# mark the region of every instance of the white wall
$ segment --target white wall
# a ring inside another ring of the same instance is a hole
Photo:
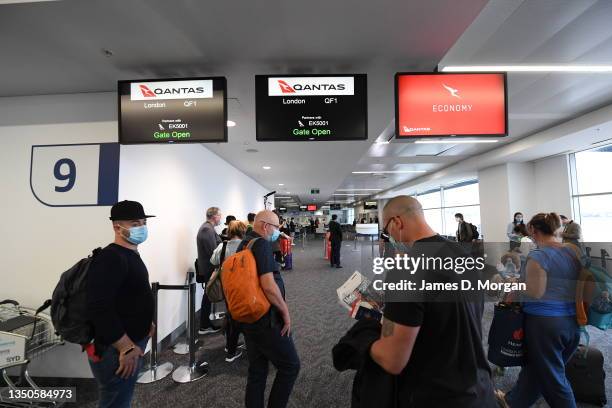
[[[509,198],[509,207],[510,213],[507,219],[506,224],[512,220],[515,212],[522,212],[526,218],[535,213],[536,203],[536,195],[534,194],[536,190],[535,183],[535,167],[533,162],[528,162],[524,163],[507,163],[508,186],[509,190],[508,196]]]
[[[0,206],[3,216],[0,238],[0,257],[2,264],[0,271],[0,299],[12,298],[27,306],[37,306],[50,296],[60,274],[96,247],[105,245],[113,239],[108,207],[80,207],[56,208],[44,206],[34,198],[29,183],[31,146],[35,144],[65,144],[117,142],[116,97],[113,93],[41,96],[37,97],[0,98],[0,171],[4,174],[0,186],[3,195]],[[149,269],[150,280],[168,284],[182,283],[196,256],[195,238],[197,230],[203,221],[206,208],[213,205],[221,207],[224,214],[233,214],[240,218],[246,218],[246,213],[264,208],[262,198],[267,190],[201,145],[121,146],[119,199],[141,200],[147,211],[158,216],[150,221],[150,238],[141,248],[142,257]],[[77,346],[67,346],[46,355],[31,365],[32,375],[83,377],[90,375],[85,358]],[[160,297],[159,326],[161,338],[180,325],[186,315],[184,294],[163,292]]]
[[[549,212],[553,211],[559,214],[563,214],[571,218],[571,192],[569,166],[567,156],[563,155],[534,162],[535,172],[535,197],[536,206],[533,212]]]
[[[507,241],[506,230],[507,223],[510,222],[511,212],[509,200],[509,196],[508,173],[506,164],[485,169],[478,172],[480,206],[482,233],[486,241],[491,242],[503,242]]]
[[[199,228],[204,221],[206,208],[213,206],[220,207],[224,217],[230,214],[246,221],[248,212],[256,212],[263,209],[263,197],[268,191],[201,145],[129,145],[121,148],[119,199],[140,200],[147,212],[157,216],[149,220],[149,240],[138,249],[149,270],[151,281],[158,281],[163,284],[183,284],[187,270],[192,270],[197,254],[195,237]],[[160,339],[174,330],[186,315],[186,294],[174,291],[161,291],[158,318]],[[202,297],[200,287],[197,296]],[[198,299],[197,308],[201,305]]]

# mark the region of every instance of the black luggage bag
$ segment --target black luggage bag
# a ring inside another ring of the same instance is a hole
[[[566,375],[572,387],[574,395],[576,401],[588,403],[604,407],[607,402],[605,391],[605,381],[604,360],[601,351],[593,347],[589,347],[580,345],[566,366]]]

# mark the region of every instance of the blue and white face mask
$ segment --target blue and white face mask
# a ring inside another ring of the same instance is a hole
[[[148,234],[148,230],[146,225],[141,225],[143,226],[138,226],[127,228],[121,226],[119,227],[129,231],[129,236],[124,238],[129,242],[135,245],[138,245],[146,241]]]
[[[277,241],[280,236],[280,231],[277,229],[275,229],[270,237],[268,237],[268,240],[271,242]]]

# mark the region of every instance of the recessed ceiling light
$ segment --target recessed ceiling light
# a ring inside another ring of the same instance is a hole
[[[472,139],[468,140],[464,139],[453,140],[449,139],[445,139],[441,140],[418,140],[413,143],[418,144],[466,144],[489,143],[496,143],[500,140],[496,139]]]
[[[332,195],[337,196],[367,196],[371,194],[367,193],[335,193]]]
[[[263,166],[262,168],[266,170],[270,170],[272,168],[269,166]]]
[[[403,170],[399,171],[353,171],[352,174],[398,174],[417,173],[424,173],[427,171],[423,170]]]
[[[338,189],[335,191],[380,191],[383,189],[377,188],[360,188],[356,189]]]
[[[236,126],[236,122],[232,121],[233,120],[228,120],[227,123],[227,127],[234,127]]]
[[[284,186],[284,184],[282,183],[277,184],[280,186]]]
[[[0,5],[10,4],[27,3],[32,3],[50,1],[60,1],[58,0],[0,0]]]
[[[571,73],[608,73],[612,72],[612,65],[483,65],[481,66],[447,66],[442,68],[441,72],[548,72]]]

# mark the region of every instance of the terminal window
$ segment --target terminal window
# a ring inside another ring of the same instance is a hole
[[[581,225],[584,242],[610,242],[612,238],[612,184],[612,177],[607,176],[612,173],[612,144],[601,147],[575,153],[569,155],[570,170],[572,191],[572,201],[573,219]]]

